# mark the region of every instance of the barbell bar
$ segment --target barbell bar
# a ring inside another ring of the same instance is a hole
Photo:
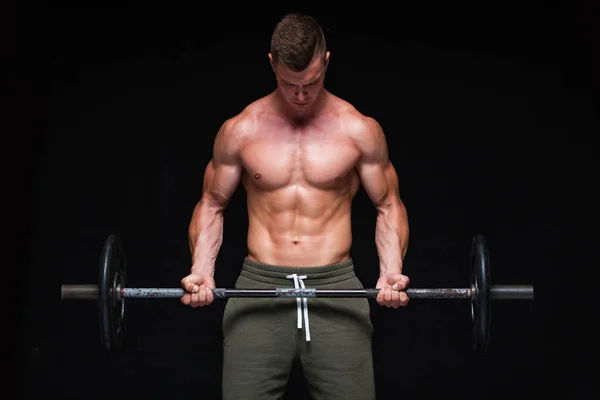
[[[61,289],[61,300],[96,300],[102,343],[107,350],[117,350],[122,347],[125,328],[126,299],[180,299],[186,292],[181,288],[129,288],[125,286],[127,267],[122,239],[114,233],[108,236],[102,249],[98,285],[82,284],[62,284]],[[479,233],[472,238],[470,265],[470,288],[409,288],[405,290],[410,299],[466,299],[470,301],[473,347],[477,353],[487,352],[490,336],[491,300],[534,300],[534,289],[532,285],[490,285],[490,270],[489,251],[485,237]],[[381,289],[374,288],[352,289],[284,288],[247,289],[213,288],[212,292],[214,299],[224,299],[236,297],[310,298],[338,297],[351,298],[375,298]]]
[[[380,289],[327,289],[305,288],[245,289],[235,289],[213,288],[212,293],[215,299],[222,299],[234,297],[291,297],[295,298],[328,297],[344,297],[348,298],[359,297],[368,297],[375,298],[378,294]],[[470,299],[473,295],[473,288],[436,288],[432,289],[424,288],[415,288],[405,290],[411,299],[417,298],[440,299]],[[118,296],[122,298],[144,299],[167,298],[180,298],[184,295],[185,291],[179,288],[124,288],[120,287]],[[522,285],[511,286],[507,285],[495,285],[490,288],[490,295],[492,299],[529,299],[532,295],[532,286]],[[63,285],[61,292],[62,299],[85,299],[96,300],[98,296],[98,286],[92,285]]]

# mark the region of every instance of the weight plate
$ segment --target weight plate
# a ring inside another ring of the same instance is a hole
[[[471,311],[473,326],[473,346],[475,351],[479,353],[486,352],[489,343],[490,333],[491,300],[490,287],[490,270],[489,253],[486,240],[483,235],[478,234],[472,239],[471,256],[471,286],[473,292],[471,298]]]
[[[126,264],[125,255],[121,240],[116,234],[111,234],[106,240],[102,250],[101,257],[99,275],[98,298],[98,311],[102,343],[107,350],[113,350],[121,347],[124,333],[125,302],[120,293],[120,288],[124,286],[126,274]]]

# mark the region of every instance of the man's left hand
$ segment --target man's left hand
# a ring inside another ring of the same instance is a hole
[[[376,288],[380,289],[376,299],[379,304],[388,307],[397,308],[401,306],[407,306],[409,299],[405,289],[410,282],[408,276],[398,273],[388,273],[390,274],[383,275],[377,280]]]

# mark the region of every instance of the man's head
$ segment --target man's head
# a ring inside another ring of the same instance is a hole
[[[318,97],[323,88],[325,73],[329,60],[324,33],[315,18],[301,13],[292,13],[283,17],[276,26],[273,32],[271,40],[271,49],[269,56],[271,64],[276,76],[278,89],[286,103],[294,110],[299,113],[307,112]]]

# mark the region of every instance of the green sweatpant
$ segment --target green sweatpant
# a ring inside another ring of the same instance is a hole
[[[223,400],[262,400],[281,399],[284,395],[294,360],[299,361],[311,398],[315,400],[375,400],[375,388],[372,355],[372,328],[368,298],[314,298],[300,299],[300,310],[298,310],[298,298],[275,298],[231,298],[227,300],[223,318],[224,349],[222,390]],[[242,289],[271,289],[296,286],[291,276],[295,274],[306,277],[303,281],[305,288],[332,289],[347,289],[364,288],[356,276],[352,260],[324,266],[305,268],[265,265],[246,258],[234,287]],[[305,299],[307,304],[308,326],[305,322],[304,303]],[[299,314],[301,318],[301,328],[297,327]]]

